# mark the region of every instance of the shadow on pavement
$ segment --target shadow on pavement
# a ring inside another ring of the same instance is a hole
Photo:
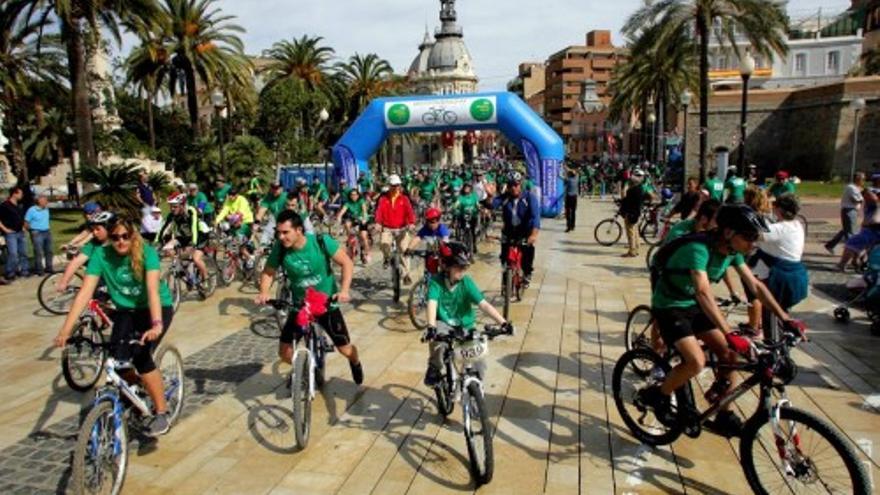
[[[234,307],[241,308],[245,314],[248,314],[258,310],[258,306],[254,305],[253,298],[243,297],[226,297],[218,303],[218,310],[220,315],[227,316],[230,314],[229,309]]]

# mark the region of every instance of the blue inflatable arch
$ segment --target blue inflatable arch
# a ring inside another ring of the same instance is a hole
[[[336,180],[345,179],[348,184],[354,184],[360,171],[368,171],[368,161],[377,151],[390,133],[435,132],[484,129],[497,129],[520,148],[526,160],[528,177],[536,183],[536,195],[540,198],[543,216],[557,216],[560,211],[561,181],[560,170],[564,155],[564,145],[558,134],[515,94],[506,92],[468,94],[412,96],[374,99],[334,146],[332,151]]]

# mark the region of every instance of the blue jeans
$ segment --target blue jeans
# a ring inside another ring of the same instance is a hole
[[[20,231],[4,235],[7,247],[7,258],[5,268],[6,276],[10,278],[16,276],[16,271],[23,275],[27,275],[29,271],[28,257],[24,232]]]
[[[37,273],[49,272],[53,271],[53,263],[52,238],[51,231],[31,231],[31,239],[34,251],[34,268]]]

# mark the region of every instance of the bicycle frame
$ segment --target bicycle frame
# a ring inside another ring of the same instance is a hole
[[[316,356],[324,352],[323,349],[319,351],[318,346],[322,345],[320,337],[320,331],[313,321],[306,328],[306,330],[301,338],[303,345],[298,345],[294,352],[292,362],[296,362],[297,356],[304,353],[307,355],[309,364],[309,400],[314,400],[316,394],[315,371],[319,365]]]

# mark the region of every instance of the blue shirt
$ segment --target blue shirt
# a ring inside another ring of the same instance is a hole
[[[137,187],[140,197],[147,206],[155,206],[155,201],[153,191],[151,187],[147,184],[144,184],[139,182]]]
[[[540,229],[540,205],[536,196],[530,192],[524,192],[517,198],[513,198],[505,196],[496,197],[493,203],[493,207],[502,207],[503,228],[502,232],[504,236],[514,238],[524,238],[531,234],[532,229]]]
[[[30,207],[25,214],[25,221],[28,223],[30,230],[37,231],[49,231],[49,208],[40,208],[36,205]]]
[[[448,238],[450,234],[448,227],[444,224],[441,223],[436,231],[432,231],[426,224],[417,232],[417,236],[421,239],[424,239],[432,237],[440,239]]]

